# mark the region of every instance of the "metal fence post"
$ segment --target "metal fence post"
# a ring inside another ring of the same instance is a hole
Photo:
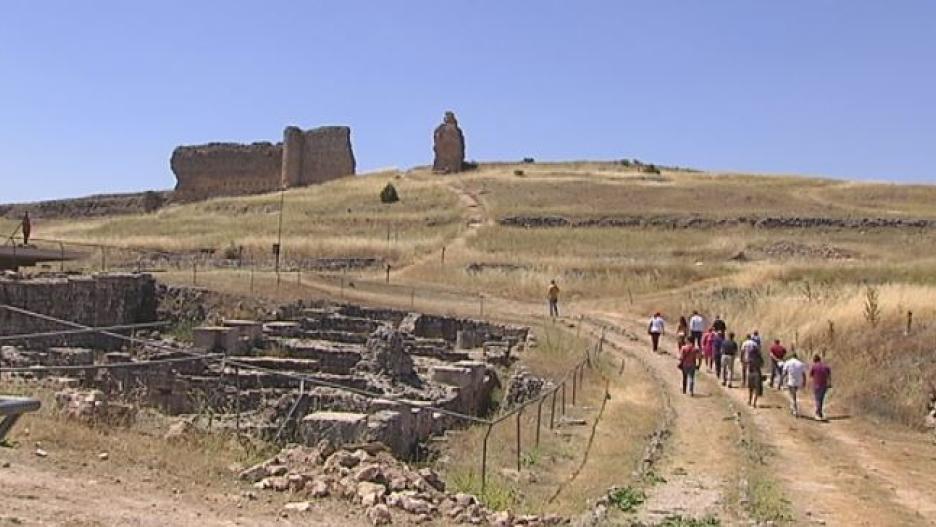
[[[517,412],[516,417],[516,453],[517,469],[519,473],[522,468],[522,463],[521,456],[522,458],[521,445],[521,418],[524,406],[521,406]]]
[[[487,464],[488,441],[494,425],[494,422],[489,423],[483,440],[482,447],[481,481],[481,497],[485,496],[486,486]]]

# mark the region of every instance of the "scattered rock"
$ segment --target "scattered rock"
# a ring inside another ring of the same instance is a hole
[[[38,447],[35,451],[35,456],[44,458],[48,456],[48,452]]]
[[[381,526],[391,523],[392,517],[389,509],[386,505],[378,504],[367,509],[366,516],[374,526]]]
[[[289,502],[284,505],[284,510],[299,512],[307,512],[312,508],[312,504],[308,501],[301,501],[299,502]]]
[[[104,461],[109,459],[109,455],[107,452],[103,452],[99,454],[98,455],[98,459]]]

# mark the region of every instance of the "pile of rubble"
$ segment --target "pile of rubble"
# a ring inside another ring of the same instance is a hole
[[[334,497],[358,504],[365,508],[366,517],[375,525],[385,525],[393,522],[394,516],[402,517],[404,523],[421,523],[441,519],[463,524],[488,525],[499,527],[524,526],[534,527],[565,524],[569,522],[558,516],[515,515],[508,511],[493,511],[482,505],[476,497],[468,494],[447,492],[445,483],[437,473],[428,468],[414,469],[394,458],[380,445],[368,445],[355,449],[336,449],[325,439],[314,447],[289,446],[269,460],[240,472],[240,479],[253,483],[257,489],[267,489],[280,492],[291,492],[301,499],[287,504],[286,509],[299,511],[311,509],[311,500]]]

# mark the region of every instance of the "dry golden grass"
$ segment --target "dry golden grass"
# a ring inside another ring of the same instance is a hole
[[[398,265],[435,249],[461,229],[461,213],[452,194],[439,185],[408,179],[397,173],[381,173],[333,181],[326,184],[286,191],[283,219],[283,256],[288,261],[303,258],[332,257],[377,257]],[[269,259],[270,249],[277,239],[281,194],[275,193],[254,196],[222,198],[196,203],[170,206],[153,213],[76,221],[72,220],[41,222],[33,236],[166,251],[189,252],[207,248],[220,251],[229,246],[243,246],[248,259]],[[389,205],[379,202],[378,193],[388,182],[392,182],[400,192],[401,202]]]

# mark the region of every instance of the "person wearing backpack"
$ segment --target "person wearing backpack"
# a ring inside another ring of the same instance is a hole
[[[688,393],[692,398],[694,395],[695,374],[699,367],[700,363],[700,355],[698,347],[692,341],[688,341],[684,338],[680,337],[679,341],[680,345],[678,367],[682,373],[682,393],[686,394],[688,388]]]

